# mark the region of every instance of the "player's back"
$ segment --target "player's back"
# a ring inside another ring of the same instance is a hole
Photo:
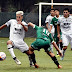
[[[41,39],[39,38],[46,40],[50,40],[51,39],[50,36],[51,33],[46,29],[45,28],[36,26],[37,28],[37,39]]]

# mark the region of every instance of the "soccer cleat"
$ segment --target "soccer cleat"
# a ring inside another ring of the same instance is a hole
[[[35,66],[34,64],[35,68],[39,68],[39,65],[35,64]]]
[[[21,62],[17,59],[15,59],[15,62],[17,65],[21,65]]]
[[[64,59],[64,56],[63,56],[59,59],[62,60]]]
[[[30,64],[30,67],[34,67],[34,64]]]
[[[71,50],[72,52],[72,47]]]
[[[60,55],[56,55],[56,57],[60,57]]]
[[[61,56],[60,60],[63,60],[64,58],[64,51],[62,51],[63,56]]]
[[[59,66],[57,67],[61,69],[63,67],[61,65],[57,65]]]

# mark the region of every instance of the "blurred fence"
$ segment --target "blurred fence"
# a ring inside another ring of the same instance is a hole
[[[5,23],[9,20],[11,19],[15,19],[16,18],[15,13],[16,12],[1,12],[0,15],[0,26]],[[31,22],[36,23],[34,24],[38,25],[38,13],[25,13],[24,15],[24,19],[23,19],[26,23]],[[26,31],[26,37],[36,37],[36,31],[31,27],[30,26],[27,33]],[[5,28],[1,30],[0,31],[0,37],[9,37],[9,28],[7,28],[9,27]],[[42,25],[45,25],[45,19],[47,15],[47,13],[43,14],[42,15]]]

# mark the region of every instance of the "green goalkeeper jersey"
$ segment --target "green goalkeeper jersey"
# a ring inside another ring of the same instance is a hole
[[[35,25],[35,29],[37,32],[37,39],[38,39],[50,40],[52,43],[53,39],[50,32],[46,29],[42,27],[39,27]]]

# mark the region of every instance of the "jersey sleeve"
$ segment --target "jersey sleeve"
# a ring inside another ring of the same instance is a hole
[[[7,27],[11,25],[11,20],[10,20],[4,24],[8,26]]]
[[[36,31],[38,28],[38,26],[36,25],[33,27]]]
[[[47,16],[45,22],[46,23],[50,22],[49,21],[49,16]]]
[[[22,21],[23,25],[27,26],[28,28],[28,24],[26,22]]]

